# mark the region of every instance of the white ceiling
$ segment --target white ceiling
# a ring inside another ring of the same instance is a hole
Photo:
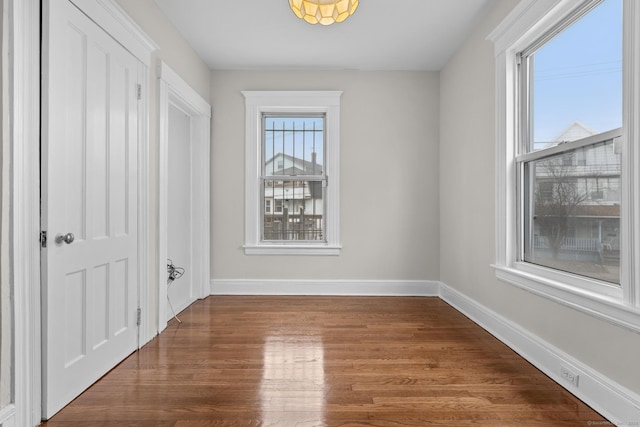
[[[289,8],[288,0],[154,0],[211,69],[292,69],[339,70],[343,69],[362,70],[440,70],[495,0],[362,0],[355,14],[343,22],[329,26],[311,25],[297,18]]]

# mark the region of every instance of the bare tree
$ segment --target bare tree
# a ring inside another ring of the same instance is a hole
[[[560,157],[555,157],[541,161],[536,164],[536,174],[534,222],[538,225],[541,235],[546,237],[548,245],[553,257],[557,258],[558,253],[569,234],[577,207],[587,199],[586,189],[581,191],[578,187],[573,164],[573,153]]]

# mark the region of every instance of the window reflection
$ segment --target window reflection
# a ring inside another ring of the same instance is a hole
[[[297,336],[271,336],[266,339],[263,355],[263,377],[261,382],[260,393],[263,425],[281,425],[287,422],[292,412],[298,413],[296,417],[296,425],[322,425],[324,421],[324,387],[325,383],[324,374],[324,351],[321,337]],[[298,419],[301,415],[305,419]]]

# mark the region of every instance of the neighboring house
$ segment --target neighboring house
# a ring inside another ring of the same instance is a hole
[[[573,141],[597,134],[600,133],[599,132],[578,120],[577,120],[572,123],[566,128],[557,135],[553,140],[552,144],[555,145],[559,142],[564,142]]]
[[[265,177],[263,198],[264,202],[264,240],[323,240],[323,190],[322,186],[323,166],[317,163],[316,153],[312,153],[311,161],[302,159],[285,154],[278,153],[265,162]],[[309,180],[290,179],[290,177],[308,176]],[[282,176],[282,180],[272,178]]]
[[[580,121],[576,120],[564,129],[550,141],[536,142],[534,143],[536,149],[542,149],[554,146],[561,142],[573,141],[597,134],[599,132],[591,128]]]
[[[619,263],[620,235],[620,156],[615,150],[615,144],[609,142],[583,148],[570,154],[556,156],[537,162],[535,176],[536,205],[533,219],[534,249],[541,255],[549,255],[547,251],[555,245],[552,240],[556,238],[558,247],[555,256],[565,259],[604,262],[609,259]],[[553,140],[547,147],[584,138],[599,133],[576,120]]]

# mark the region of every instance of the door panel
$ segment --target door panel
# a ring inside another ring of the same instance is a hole
[[[137,266],[137,88],[138,60],[67,0],[51,0],[43,3],[43,40],[42,225],[49,235],[47,247],[42,250],[44,365],[44,415],[50,417],[133,351],[137,345],[136,309],[138,305]],[[56,241],[56,236],[71,233],[76,237],[72,242]]]

